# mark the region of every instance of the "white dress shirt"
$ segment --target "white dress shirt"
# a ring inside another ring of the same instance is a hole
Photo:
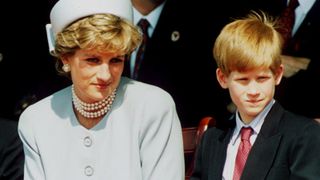
[[[133,21],[136,26],[140,20],[141,19],[147,19],[150,25],[149,24],[148,30],[148,34],[150,38],[152,37],[154,30],[157,24],[161,13],[163,8],[166,1],[165,1],[157,7],[147,15],[146,16],[142,15],[139,11],[134,8],[133,9]],[[136,56],[138,48],[134,51],[133,51],[130,57],[130,74],[132,78],[133,74],[133,73],[135,65]]]
[[[299,4],[299,5],[295,10],[295,22],[292,31],[292,35],[294,35],[297,31],[301,24],[305,18],[307,14],[312,7],[316,0],[298,0]]]

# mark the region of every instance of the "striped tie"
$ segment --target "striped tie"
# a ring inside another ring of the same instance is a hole
[[[293,26],[295,21],[295,10],[299,5],[299,4],[298,0],[290,0],[289,4],[288,5],[284,10],[281,15],[278,21],[279,28],[278,31],[282,35],[284,42],[283,49],[286,49],[288,45],[290,38],[291,40]]]
[[[141,19],[138,24],[138,25],[141,29],[143,34],[143,39],[141,44],[137,52],[135,63],[133,75],[132,79],[136,79],[138,78],[138,74],[141,64],[142,61],[144,57],[144,54],[147,42],[149,38],[148,32],[148,28],[150,24],[149,23],[146,19]]]
[[[250,127],[243,127],[241,130],[241,141],[238,149],[234,171],[233,180],[240,180],[241,175],[243,170],[249,153],[251,148],[250,137],[252,134],[252,128]]]

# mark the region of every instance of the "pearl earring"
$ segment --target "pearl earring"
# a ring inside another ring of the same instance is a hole
[[[64,64],[62,67],[63,71],[67,73],[68,72],[70,72],[70,65],[68,64]]]

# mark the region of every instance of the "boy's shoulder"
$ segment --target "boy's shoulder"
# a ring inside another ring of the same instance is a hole
[[[289,132],[294,133],[292,134],[305,133],[304,131],[310,131],[307,133],[313,133],[313,132],[320,135],[320,124],[314,119],[303,116],[289,111],[285,111],[283,115],[282,121],[282,128]]]

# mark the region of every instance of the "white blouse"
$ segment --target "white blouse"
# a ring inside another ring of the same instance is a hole
[[[23,142],[26,157],[25,162],[25,180],[80,180],[84,179],[101,180],[184,180],[184,162],[182,136],[180,123],[176,112],[175,105],[170,95],[158,87],[131,80],[127,78],[122,78],[117,93],[116,98],[109,113],[92,129],[87,129],[80,125],[75,116],[72,105],[71,88],[68,87],[28,107],[20,117],[18,129],[20,137]]]

